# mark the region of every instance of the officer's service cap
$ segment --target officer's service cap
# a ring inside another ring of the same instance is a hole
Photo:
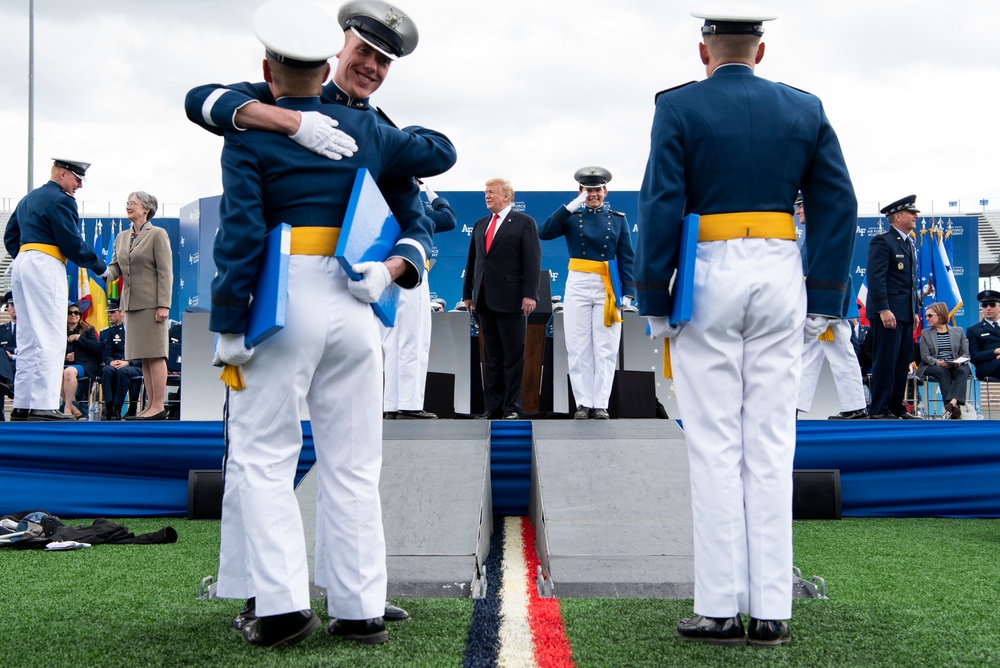
[[[12,291],[8,291],[3,298],[3,306],[6,307],[6,306],[14,303],[13,300]]]
[[[977,298],[980,303],[989,302],[1000,302],[1000,291],[988,289],[980,292],[977,296]]]
[[[612,175],[607,169],[596,166],[580,168],[574,175],[574,179],[584,188],[596,188],[604,186],[612,179]]]
[[[303,69],[310,69],[322,66],[343,48],[343,34],[333,16],[315,4],[299,0],[271,0],[258,8],[254,15],[252,23],[254,33],[265,48],[268,55],[278,62],[288,66]]]
[[[801,191],[798,191],[797,195],[794,201],[794,206],[799,206],[803,204],[803,196]]]
[[[411,18],[398,8],[380,0],[358,0],[345,3],[338,12],[338,21],[344,32],[349,29],[365,42],[384,55],[393,60],[411,54],[416,47],[419,38],[417,29]]]
[[[887,216],[904,211],[909,211],[915,213],[920,213],[919,209],[915,205],[916,195],[914,194],[902,198],[884,207],[880,211],[880,213]]]
[[[120,310],[119,300],[110,297],[107,301],[107,311],[109,312],[116,311]]]
[[[91,165],[91,163],[60,158],[53,158],[54,165],[57,167],[68,170],[82,180],[85,178],[86,171]]]
[[[691,15],[705,20],[702,30],[702,34],[740,34],[762,36],[764,32],[763,22],[777,19],[777,14],[771,10],[760,6],[739,4],[721,4],[708,6],[691,11]]]

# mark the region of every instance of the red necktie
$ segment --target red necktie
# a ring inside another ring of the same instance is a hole
[[[491,220],[490,224],[486,232],[485,237],[485,248],[488,253],[492,243],[498,221],[498,215],[494,213]]]

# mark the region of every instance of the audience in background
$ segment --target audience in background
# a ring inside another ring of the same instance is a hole
[[[976,377],[981,380],[990,380],[1000,382],[1000,321],[1000,292],[989,289],[981,292],[976,296],[982,309],[982,320],[968,328],[968,335],[969,355],[976,371]]]
[[[16,314],[13,300],[12,292],[8,291],[4,296],[1,308],[9,313],[10,321],[0,326],[0,421],[5,421],[4,409],[5,397],[14,397],[14,377],[16,369]]]
[[[82,320],[82,312],[89,308],[90,304],[84,300],[79,302],[70,302],[67,313],[67,333],[62,385],[63,413],[79,419],[84,416],[74,403],[79,381],[85,378],[92,380],[98,376],[100,364],[100,345],[93,327]]]
[[[921,334],[919,345],[920,359],[916,375],[938,382],[944,403],[944,419],[961,419],[961,406],[966,403],[967,382],[971,372],[968,364],[969,350],[969,343],[964,331],[958,327],[948,325],[949,310],[944,302],[935,302],[925,309],[926,327]],[[931,399],[929,390],[926,398]]]
[[[104,420],[120,420],[127,395],[129,402],[126,417],[136,415],[138,397],[141,386],[141,360],[125,360],[125,340],[124,315],[120,309],[118,300],[108,299],[108,317],[111,325],[100,333],[100,342],[102,353],[101,383],[105,407]]]

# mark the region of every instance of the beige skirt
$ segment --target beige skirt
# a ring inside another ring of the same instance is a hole
[[[143,359],[166,358],[168,354],[168,329],[169,319],[157,324],[155,320],[156,308],[125,312],[125,359]]]

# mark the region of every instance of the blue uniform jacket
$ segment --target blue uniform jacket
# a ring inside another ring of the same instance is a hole
[[[993,351],[1000,347],[1000,330],[984,320],[969,327],[967,331],[970,359],[975,366],[976,378],[983,379],[988,376],[995,378],[1000,378],[1000,361],[996,357]]]
[[[415,167],[415,171],[404,178],[383,178],[378,181],[378,186],[402,228],[411,230],[412,238],[424,246],[426,256],[430,256],[433,239],[433,223],[425,218],[419,195],[419,188],[409,177],[429,177],[443,173],[455,165],[457,155],[454,146],[444,134],[418,126],[408,126],[402,131],[421,136],[437,145],[438,150],[424,162]],[[197,87],[188,92],[185,101],[185,110],[189,120],[207,130],[220,135],[225,131],[238,131],[234,119],[238,108],[256,100],[268,104],[275,104],[268,84],[244,82],[227,86],[210,84]],[[371,106],[368,99],[349,98],[332,80],[322,87],[321,102],[335,104],[370,113],[382,123],[394,127],[390,120]]]
[[[5,247],[12,258],[16,257],[21,247],[26,244],[37,243],[57,246],[64,256],[77,265],[94,270],[97,274],[103,274],[107,265],[82,238],[80,233],[77,201],[55,182],[50,180],[21,199],[8,222],[4,237]]]
[[[878,313],[885,310],[890,310],[899,322],[912,323],[919,307],[917,291],[915,247],[903,239],[893,228],[870,239],[867,255],[866,274],[868,289],[866,308],[869,318],[878,317]]]
[[[337,105],[321,104],[319,98],[296,97],[279,99],[278,106],[303,111],[319,111],[337,119],[340,127],[357,141],[360,150],[352,157],[336,161],[319,156],[279,133],[256,131],[226,133],[222,156],[223,195],[220,205],[220,225],[213,252],[218,273],[212,284],[211,330],[224,333],[245,333],[247,311],[267,232],[283,222],[295,227],[338,227],[342,225],[357,170],[366,167],[376,180],[382,177],[409,177],[420,164],[440,158],[441,146],[423,136],[403,132],[378,122],[375,115]],[[424,258],[413,245],[398,244],[392,255],[403,257],[419,270],[423,269]],[[413,237],[413,229],[401,221],[402,237]]]
[[[100,332],[99,340],[101,348],[102,365],[108,365],[112,361],[125,359],[125,332],[123,323],[116,325],[111,325]],[[132,366],[141,366],[141,360],[129,360]]]
[[[425,209],[425,213],[433,223],[434,227],[433,229],[434,233],[441,233],[453,230],[457,224],[457,217],[449,202],[444,198],[439,196],[435,198],[433,203],[424,201],[423,205]]]
[[[606,203],[599,209],[592,209],[585,206],[572,214],[562,205],[538,227],[539,239],[552,240],[561,236],[565,237],[570,258],[574,258],[604,262],[617,259],[623,294],[633,295],[633,268],[634,256],[628,224],[624,214],[610,209]]]
[[[16,328],[12,332],[11,322],[0,325],[0,349],[10,353],[13,356],[16,352],[17,347],[16,340]]]
[[[806,240],[809,248],[807,289],[809,313],[843,317],[844,294],[850,284],[849,271],[854,245],[857,210],[856,197],[836,134],[826,117],[820,100],[811,94],[755,76],[751,67],[727,64],[714,70],[711,78],[663,92],[658,96],[651,134],[651,149],[638,201],[638,236],[635,277],[640,313],[653,316],[668,316],[672,302],[667,287],[677,265],[682,217],[689,213],[781,212],[791,214],[798,189],[802,191],[806,212]]]

